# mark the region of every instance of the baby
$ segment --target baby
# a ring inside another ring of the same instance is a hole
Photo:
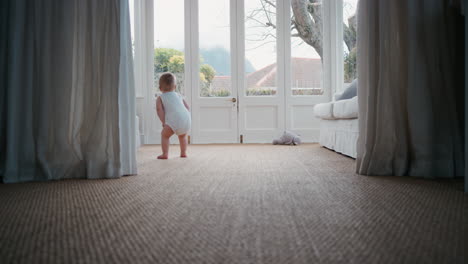
[[[156,107],[158,116],[162,123],[163,128],[161,134],[162,155],[158,156],[158,159],[168,159],[169,145],[169,138],[174,134],[178,135],[181,152],[180,157],[184,158],[187,157],[187,133],[189,132],[191,125],[191,117],[188,104],[182,97],[181,95],[175,92],[176,86],[176,77],[171,73],[163,73],[159,80],[159,88],[162,93],[156,100]]]

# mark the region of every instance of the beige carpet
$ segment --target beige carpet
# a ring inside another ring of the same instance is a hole
[[[159,161],[154,158],[159,152],[159,146],[144,147],[139,151],[140,175],[114,180],[72,180],[56,182],[0,185],[0,263],[462,263],[467,257],[468,196],[460,190],[462,184],[457,182],[440,182],[394,177],[367,177],[355,175],[353,160],[314,145],[304,145],[296,147],[260,145],[218,145],[196,146],[191,145],[188,159],[177,158],[176,146],[172,147],[171,160]]]

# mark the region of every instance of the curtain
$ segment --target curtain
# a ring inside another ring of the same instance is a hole
[[[119,107],[120,145],[121,175],[132,175],[137,174],[136,149],[137,145],[136,140],[139,136],[136,132],[136,103],[134,71],[133,61],[131,32],[129,4],[129,0],[120,0],[120,58],[119,81]]]
[[[437,178],[453,178],[464,174],[464,133],[463,128],[464,110],[464,38],[463,19],[459,11],[449,1],[431,0],[416,0],[412,1],[400,0],[361,0],[358,9],[358,75],[359,125],[360,133],[358,142],[357,173],[367,175],[389,175]]]
[[[25,0],[1,1],[0,17],[1,21],[0,68],[0,175],[5,183],[73,178],[114,178],[122,176],[121,163],[121,147],[119,125],[126,125],[119,118],[119,94],[122,89],[132,89],[132,86],[124,85],[126,77],[120,76],[127,64],[121,60],[121,0],[76,0],[72,1],[52,0],[31,1]]]

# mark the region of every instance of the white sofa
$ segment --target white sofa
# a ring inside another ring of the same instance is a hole
[[[351,157],[356,159],[356,146],[359,133],[358,126],[358,96],[349,99],[318,104],[314,107],[314,115],[320,119],[320,136],[319,143],[323,146],[327,148]]]

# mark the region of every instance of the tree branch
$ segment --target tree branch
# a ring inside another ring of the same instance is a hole
[[[263,0],[264,2],[275,8],[276,8],[276,5],[270,1],[268,0]]]
[[[347,26],[344,22],[343,25],[344,41],[348,49],[348,51],[351,51],[356,45],[357,37],[356,39],[357,33],[357,21],[356,14],[354,14],[354,15],[348,18],[348,24]]]
[[[297,31],[300,38],[305,42],[314,48],[321,58],[323,54],[322,39],[322,24],[323,26],[322,17],[321,2],[318,0],[291,0],[291,4],[294,16],[294,25]]]

